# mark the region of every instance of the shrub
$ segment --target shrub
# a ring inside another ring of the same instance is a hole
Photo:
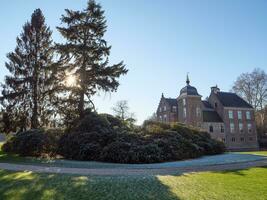
[[[22,156],[41,156],[45,154],[52,156],[56,155],[58,141],[62,134],[62,131],[58,129],[50,130],[44,131],[46,130],[38,129],[33,129],[24,132],[20,132],[15,135],[3,145],[3,151],[18,154]]]
[[[65,133],[61,138],[59,142],[59,148],[58,153],[64,157],[69,159],[82,160],[99,160],[102,148],[104,147],[112,141],[115,137],[114,133],[110,132],[111,133],[103,133],[94,131],[92,132],[79,132]]]

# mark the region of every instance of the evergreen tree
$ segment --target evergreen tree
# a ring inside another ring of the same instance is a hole
[[[40,119],[44,120],[49,118],[47,111],[52,107],[49,103],[49,98],[52,91],[53,82],[54,78],[53,71],[55,67],[53,64],[53,54],[52,41],[51,37],[52,33],[49,27],[45,23],[45,19],[40,9],[36,9],[32,15],[30,22],[26,22],[20,35],[17,39],[17,45],[14,51],[8,54],[7,57],[9,60],[5,65],[10,73],[11,74],[5,77],[5,82],[2,86],[2,92],[1,103],[5,110],[9,112],[12,117],[14,124],[19,123],[20,129],[33,128],[38,128],[41,124]]]
[[[119,85],[118,78],[122,75],[128,73],[123,62],[113,65],[109,65],[108,56],[109,58],[111,46],[108,46],[104,38],[103,38],[107,28],[103,10],[100,5],[93,0],[90,0],[84,10],[80,11],[75,11],[67,9],[65,15],[62,16],[61,20],[64,25],[57,28],[61,34],[66,40],[66,44],[58,44],[57,48],[61,56],[61,60],[65,61],[62,68],[76,78],[76,84],[72,86],[65,85],[65,90],[68,91],[68,97],[65,98],[65,101],[71,101],[70,107],[75,104],[77,113],[80,118],[84,116],[84,111],[92,101],[91,102],[91,97],[99,90],[110,92],[116,91]]]

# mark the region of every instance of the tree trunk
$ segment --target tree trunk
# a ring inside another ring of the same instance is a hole
[[[79,117],[81,120],[84,116],[84,94],[81,90],[80,94],[80,98],[78,108],[79,113]]]
[[[37,76],[36,74],[34,79],[33,94],[33,112],[32,117],[31,128],[35,129],[38,128],[38,102],[37,95],[38,97],[37,91],[38,87],[37,84],[37,80],[38,80],[36,76]]]

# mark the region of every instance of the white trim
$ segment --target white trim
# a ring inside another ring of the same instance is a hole
[[[254,111],[254,109],[253,108],[249,108],[235,107],[223,107],[224,109],[237,110],[248,110],[246,111],[250,110]]]

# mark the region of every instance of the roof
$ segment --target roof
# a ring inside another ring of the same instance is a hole
[[[216,111],[209,111],[205,110],[207,111],[203,111],[203,122],[223,122],[221,118]]]
[[[177,99],[169,98],[164,98],[169,105],[172,106],[177,106],[178,104]]]
[[[180,91],[180,96],[182,94],[193,95],[200,96],[198,93],[196,88],[188,84],[187,86],[183,87]]]
[[[243,99],[236,94],[235,93],[225,92],[217,92],[217,94],[216,94],[219,100],[222,104],[223,106],[228,107],[232,107],[249,108],[253,108],[252,106]]]
[[[213,111],[213,108],[209,102],[205,100],[206,101],[202,101],[203,106],[203,110],[211,110],[212,109]]]

